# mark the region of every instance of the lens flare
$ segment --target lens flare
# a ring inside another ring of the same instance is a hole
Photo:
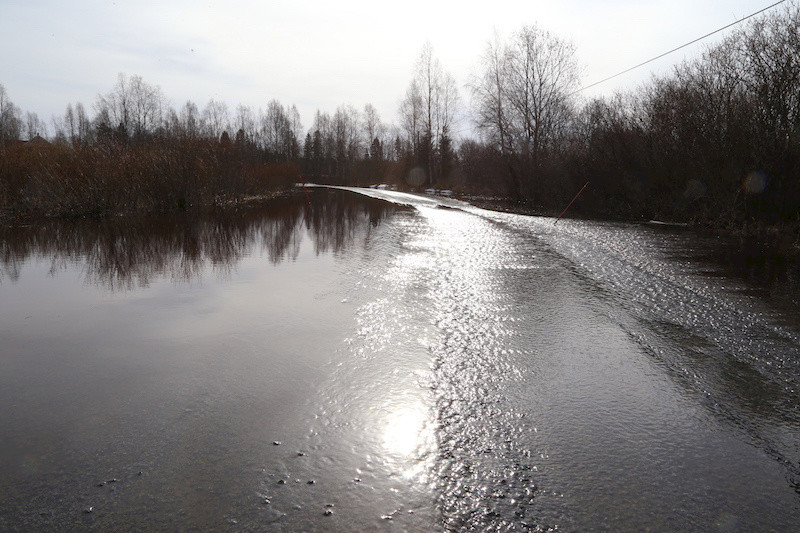
[[[763,192],[767,185],[767,177],[762,171],[754,171],[749,173],[745,178],[742,187],[745,192],[754,194]]]

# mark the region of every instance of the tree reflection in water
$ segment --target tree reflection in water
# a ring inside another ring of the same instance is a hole
[[[24,226],[0,226],[0,281],[17,281],[26,262],[33,258],[47,258],[51,261],[50,274],[54,275],[71,264],[84,265],[86,282],[117,290],[146,286],[155,278],[168,277],[175,281],[187,282],[198,277],[209,268],[222,275],[231,271],[242,258],[262,251],[273,264],[296,259],[305,235],[312,239],[315,253],[340,252],[361,237],[367,242],[372,229],[387,216],[402,208],[384,201],[346,192],[326,189],[313,189],[308,194],[294,193],[247,205],[188,213],[173,213],[154,216],[101,219],[51,220]]]

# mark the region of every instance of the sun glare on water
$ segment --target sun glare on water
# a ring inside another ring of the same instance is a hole
[[[414,478],[423,471],[426,462],[430,457],[435,445],[429,410],[422,402],[390,407],[387,411],[383,433],[383,447],[393,462],[399,463],[403,476],[407,478]]]

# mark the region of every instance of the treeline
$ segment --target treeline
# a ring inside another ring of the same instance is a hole
[[[402,165],[397,164],[401,142],[391,138],[392,128],[383,124],[374,107],[368,104],[362,111],[343,105],[332,115],[317,111],[311,130],[304,134],[298,110],[273,100],[263,109],[255,110],[240,104],[232,114],[224,102],[212,100],[201,110],[191,101],[176,109],[169,106],[159,87],[149,84],[140,77],[121,74],[112,90],[99,96],[93,106],[95,114],[89,117],[83,104],[68,105],[63,116],[52,119],[53,134],[45,138],[48,127],[33,113],[24,113],[11,102],[0,84],[0,215],[104,215],[123,212],[172,210],[235,201],[245,197],[269,194],[304,180],[336,184],[368,184],[392,179],[402,183]]]
[[[681,63],[670,75],[657,78],[637,90],[581,103],[573,49],[569,44],[536,28],[526,28],[506,43],[491,43],[483,59],[483,69],[470,85],[476,118],[483,141],[467,141],[460,146],[461,165],[467,189],[492,192],[501,184],[508,196],[548,212],[560,210],[587,181],[590,185],[572,208],[592,216],[683,221],[730,228],[778,226],[800,229],[800,6],[795,2],[754,20],[707,50],[698,59]]]
[[[191,206],[224,202],[250,195],[261,195],[296,182],[300,173],[292,161],[297,151],[296,143],[278,146],[278,141],[270,137],[270,144],[259,145],[241,133],[229,134],[230,123],[225,105],[212,100],[201,113],[191,101],[178,111],[169,108],[159,88],[143,81],[140,77],[120,75],[113,90],[97,98],[95,117],[89,118],[82,104],[68,105],[64,116],[53,119],[55,134],[47,141],[33,128],[45,126],[38,120],[21,121],[20,112],[8,99],[0,85],[0,211],[13,215],[39,214],[56,215],[104,215],[121,212],[184,209]],[[264,116],[279,123],[282,129],[291,128],[296,112],[271,102]],[[18,141],[27,132],[28,142]]]
[[[302,180],[320,183],[363,185],[382,182],[410,188],[448,188],[468,194],[501,197],[540,213],[558,213],[586,181],[590,185],[574,205],[573,212],[608,218],[672,220],[727,227],[800,226],[800,4],[795,0],[752,20],[695,59],[631,92],[587,101],[582,95],[574,45],[535,26],[524,27],[508,39],[491,41],[468,84],[469,106],[464,106],[455,81],[425,45],[398,110],[398,126],[383,122],[372,104],[360,109],[345,104],[332,113],[317,111],[309,129],[303,129],[297,109],[272,100],[263,110],[240,105],[231,112],[223,102],[211,100],[202,110],[191,101],[172,109],[159,89],[136,76],[120,76],[111,91],[97,97],[91,118],[81,104],[69,105],[63,116],[54,118],[48,142],[36,136],[48,128],[34,113],[23,113],[11,103],[0,85],[0,211],[7,213],[100,214],[142,209],[169,210],[265,194]],[[458,119],[466,107],[477,138],[460,136]]]

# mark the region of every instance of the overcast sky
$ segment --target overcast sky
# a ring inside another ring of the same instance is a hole
[[[210,98],[224,100],[232,110],[240,103],[258,109],[274,98],[286,105],[297,104],[305,128],[310,127],[315,109],[332,112],[341,104],[374,104],[385,122],[396,121],[397,108],[411,78],[414,65],[424,43],[430,40],[435,54],[456,79],[465,102],[469,99],[464,85],[477,66],[482,51],[495,32],[505,37],[526,24],[534,24],[574,43],[586,85],[616,73],[772,4],[775,0],[548,0],[465,2],[441,2],[433,0],[405,0],[394,3],[350,0],[324,1],[77,1],[0,0],[0,80],[12,101],[24,111],[36,112],[44,121],[63,113],[67,103],[82,102],[90,111],[98,94],[110,91],[119,72],[142,76],[146,82],[160,86],[172,105],[179,108],[189,98],[202,108]],[[586,92],[586,96],[611,95],[617,90],[635,87],[654,73],[663,73],[686,57],[695,57],[704,47],[699,43]],[[731,29],[707,39],[703,44],[718,42]]]

